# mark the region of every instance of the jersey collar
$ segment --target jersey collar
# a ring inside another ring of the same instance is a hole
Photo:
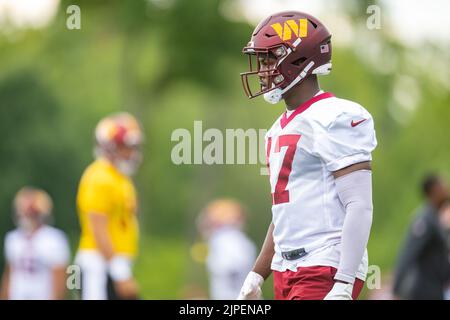
[[[299,114],[301,113],[310,107],[314,103],[327,98],[334,97],[333,93],[328,92],[324,92],[315,96],[303,103],[295,109],[295,111],[288,117],[287,118],[286,112],[284,112],[280,121],[281,127],[282,129],[293,119]]]

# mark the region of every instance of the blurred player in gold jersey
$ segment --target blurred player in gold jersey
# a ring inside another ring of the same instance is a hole
[[[81,230],[81,237],[75,262],[81,267],[81,298],[85,300],[116,299],[136,299],[138,295],[138,288],[132,273],[132,267],[133,261],[137,254],[138,244],[137,197],[135,188],[131,178],[139,166],[142,157],[140,149],[143,139],[142,129],[136,119],[128,113],[118,113],[107,117],[100,121],[96,128],[95,134],[96,142],[96,159],[84,172],[80,182],[77,197],[77,204]]]

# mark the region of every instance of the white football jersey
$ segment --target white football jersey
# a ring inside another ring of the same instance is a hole
[[[7,234],[5,240],[5,254],[6,260],[10,267],[10,277],[8,297],[13,300],[20,300],[51,299],[52,289],[52,276],[51,272],[53,268],[67,265],[70,257],[70,251],[66,237],[62,231],[49,226],[42,226],[30,236],[19,229],[15,229]]]
[[[210,297],[214,300],[232,300],[238,297],[241,287],[244,282],[247,275],[251,270],[256,257],[256,249],[254,245],[246,235],[241,231],[235,228],[229,227],[223,227],[212,234],[208,242],[208,248],[207,266],[209,274],[210,290]]]
[[[344,220],[345,212],[336,192],[332,172],[356,163],[371,160],[371,153],[377,145],[373,120],[370,114],[359,104],[335,97],[330,93],[321,91],[311,99],[300,106],[288,116],[284,113],[266,134],[266,152],[268,160],[271,190],[273,202],[272,210],[273,234],[275,246],[275,253],[272,263],[272,269],[277,271],[294,270],[300,266],[326,265],[337,268],[339,263],[341,234]],[[307,254],[298,260],[285,260],[280,253],[303,248]],[[366,252],[356,277],[365,279],[368,261]]]

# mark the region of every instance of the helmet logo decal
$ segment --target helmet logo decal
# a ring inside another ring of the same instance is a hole
[[[284,26],[283,26],[279,23],[272,24],[271,26],[275,31],[277,33],[281,40],[285,41],[293,39],[292,38],[292,33],[294,33],[296,37],[298,37],[302,38],[307,36],[307,19],[303,18],[304,19],[299,19],[299,24],[293,20],[288,20],[284,22]]]

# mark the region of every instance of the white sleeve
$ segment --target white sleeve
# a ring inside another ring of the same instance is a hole
[[[353,283],[358,269],[364,255],[369,237],[372,221],[373,206],[372,203],[372,172],[369,170],[358,170],[335,179],[336,189],[340,200],[344,207],[346,212],[344,222],[341,239],[341,252],[339,264],[335,279]]]
[[[47,256],[47,262],[50,267],[54,267],[63,266],[67,265],[69,263],[70,255],[70,250],[68,242],[66,237],[63,232],[58,230],[54,233],[52,237],[48,239],[48,250],[49,254]]]
[[[5,260],[10,263],[12,260],[13,253],[12,252],[12,240],[13,234],[10,232],[8,232],[5,237],[4,244],[4,252]]]
[[[371,160],[371,153],[375,148],[377,144],[373,120],[370,114],[362,108],[356,112],[344,112],[337,116],[328,126],[319,129],[314,144],[315,153],[324,161],[327,169],[333,172],[351,165],[357,163]]]

